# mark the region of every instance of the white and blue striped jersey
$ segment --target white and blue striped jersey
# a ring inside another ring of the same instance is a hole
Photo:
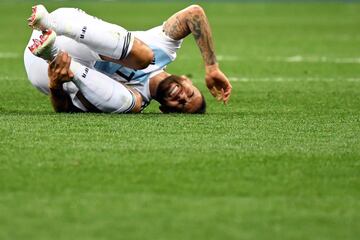
[[[144,108],[151,102],[151,96],[149,88],[149,79],[153,76],[164,70],[168,64],[175,60],[176,56],[176,51],[181,47],[182,40],[177,41],[170,38],[165,35],[162,30],[162,25],[146,31],[134,32],[133,33],[136,37],[148,45],[154,51],[154,58],[152,63],[147,68],[140,70],[136,70],[122,66],[122,65],[110,62],[97,61],[94,67],[97,70],[107,75],[113,79],[123,83],[137,90],[142,95],[143,101],[142,108]]]

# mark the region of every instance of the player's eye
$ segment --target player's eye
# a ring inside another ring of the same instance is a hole
[[[192,98],[194,96],[195,92],[194,89],[189,97],[190,98]]]

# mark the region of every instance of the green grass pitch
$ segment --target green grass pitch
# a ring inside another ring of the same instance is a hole
[[[360,231],[360,5],[340,3],[203,3],[213,29],[217,54],[222,68],[231,79],[233,91],[230,103],[226,106],[216,102],[205,89],[203,64],[192,37],[185,41],[176,61],[167,69],[174,74],[191,74],[195,84],[204,91],[208,104],[208,114],[203,116],[165,115],[159,113],[157,104],[153,103],[142,115],[77,114],[54,114],[48,99],[31,86],[26,77],[23,64],[22,53],[30,35],[26,22],[33,1],[1,1],[0,42],[0,239],[78,239],[151,239],[156,240],[207,239],[359,239]],[[183,2],[167,3],[66,2],[54,1],[46,4],[49,10],[62,6],[80,7],[89,13],[131,29],[144,29],[161,24],[168,16],[187,5]]]

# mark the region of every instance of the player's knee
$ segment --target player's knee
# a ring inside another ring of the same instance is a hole
[[[93,100],[92,104],[98,108],[101,112],[108,113],[125,113],[130,111],[134,108],[135,100],[133,96],[128,89],[121,84],[122,83],[115,82],[111,84],[111,89],[109,84],[107,87],[109,91],[105,92],[95,100]]]

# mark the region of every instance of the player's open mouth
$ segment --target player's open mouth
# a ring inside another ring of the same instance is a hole
[[[181,89],[179,85],[177,84],[172,84],[171,88],[170,86],[168,97],[171,98],[173,98],[177,96],[180,93]]]

